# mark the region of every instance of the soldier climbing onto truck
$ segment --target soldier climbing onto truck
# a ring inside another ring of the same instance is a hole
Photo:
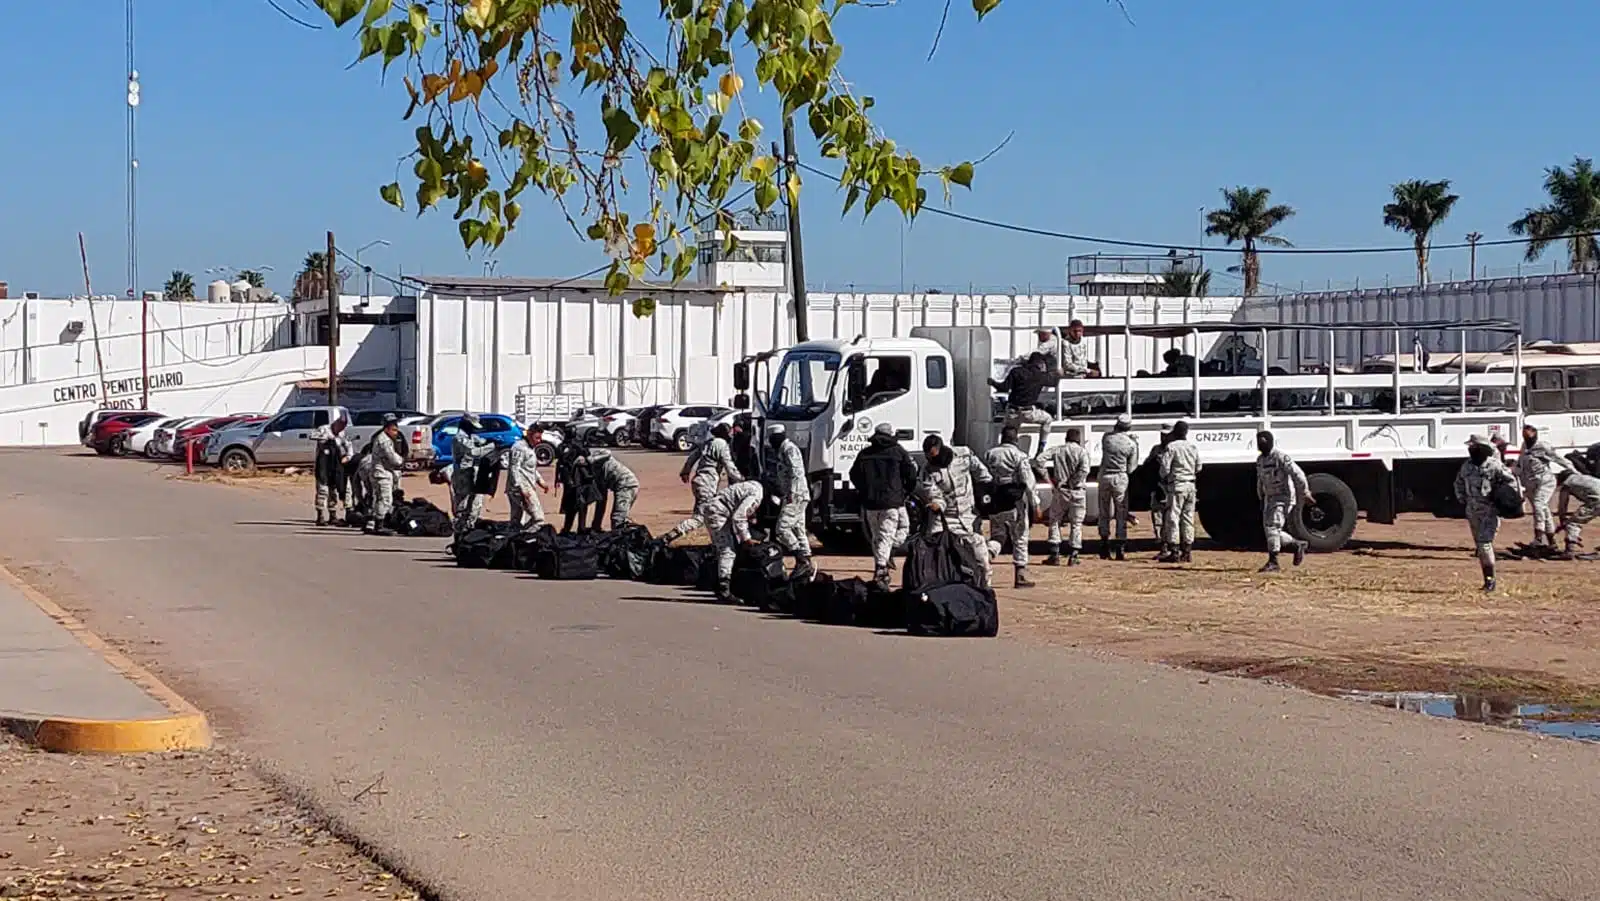
[[[989,379],[989,384],[997,390],[1007,394],[1005,424],[1015,427],[1026,425],[1048,425],[1053,418],[1039,403],[1042,393],[1053,381],[1047,371],[1047,361],[1042,353],[1035,352],[1022,364],[1012,369],[1003,381]]]

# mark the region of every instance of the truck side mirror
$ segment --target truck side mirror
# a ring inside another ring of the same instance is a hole
[[[750,408],[750,399],[747,394],[741,393],[734,396],[732,400],[732,404],[735,409],[746,410]]]
[[[733,369],[733,383],[736,391],[743,392],[748,391],[750,387],[750,367],[748,363],[742,361],[734,364]]]

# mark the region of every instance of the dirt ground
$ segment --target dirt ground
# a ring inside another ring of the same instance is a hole
[[[1275,679],[1322,692],[1350,689],[1490,692],[1530,699],[1557,698],[1579,702],[1600,698],[1600,568],[1587,562],[1501,562],[1499,592],[1484,595],[1465,522],[1410,515],[1394,526],[1361,523],[1353,547],[1335,554],[1310,556],[1302,568],[1258,576],[1262,555],[1198,548],[1193,565],[1157,565],[1147,514],[1136,531],[1138,552],[1126,564],[1101,561],[1090,551],[1080,568],[1031,567],[1038,586],[1025,592],[1001,587],[1003,633],[1013,639],[1068,646],[1211,671]],[[634,518],[659,532],[689,513],[690,494],[676,477],[682,455],[634,450],[622,455],[645,483]],[[311,483],[308,476],[273,474],[244,479],[211,478],[242,488],[304,497],[310,517]],[[448,490],[409,475],[401,482],[406,493],[448,507]],[[835,573],[865,574],[871,569],[862,558],[818,557],[819,568]],[[1528,519],[1503,524],[1500,546],[1529,539]],[[506,518],[505,500],[500,496],[487,503],[486,516]],[[1035,564],[1039,563],[1045,529],[1034,526]],[[998,568],[997,584],[1010,585],[1008,567]]]
[[[306,816],[238,758],[225,751],[145,756],[87,756],[47,754],[22,747],[0,734],[0,898],[41,899],[261,899],[355,897],[409,901],[422,896]]]

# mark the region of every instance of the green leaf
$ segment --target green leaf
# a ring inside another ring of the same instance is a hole
[[[650,297],[639,297],[634,300],[632,304],[632,309],[633,315],[637,318],[644,318],[653,315],[656,310],[656,301]]]
[[[398,183],[391,183],[380,188],[380,197],[386,202],[398,209],[404,209],[404,202],[400,187]]]
[[[385,16],[391,11],[392,0],[370,0],[363,21],[363,26],[369,26]]]
[[[630,146],[640,130],[638,125],[625,110],[617,106],[611,106],[603,112],[602,119],[608,138],[607,146],[613,153],[620,153]]]
[[[970,189],[975,167],[969,162],[963,162],[950,170],[948,178],[951,182],[966,188]]]
[[[509,229],[514,227],[521,213],[521,207],[519,203],[513,202],[509,202],[505,204],[503,214],[506,226]]]
[[[329,16],[336,27],[341,27],[361,13],[366,5],[366,0],[320,0],[321,7]]]
[[[779,196],[779,191],[775,184],[767,182],[756,185],[754,195],[758,208],[762,211],[769,209],[777,200]]]
[[[1000,4],[1001,0],[972,0],[974,9],[977,14],[980,21]]]
[[[619,295],[625,292],[631,283],[629,276],[621,270],[620,264],[614,263],[605,278],[605,284],[609,294],[614,295]]]
[[[484,224],[476,220],[464,219],[459,224],[458,229],[466,249],[469,250],[484,237]]]

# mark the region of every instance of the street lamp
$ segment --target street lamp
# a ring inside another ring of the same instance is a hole
[[[1474,231],[1466,235],[1466,240],[1469,246],[1470,262],[1469,277],[1469,281],[1477,280],[1476,257],[1476,249],[1478,242],[1484,237],[1481,233]]]
[[[389,240],[377,239],[359,247],[354,254],[356,265],[362,268],[365,275],[365,282],[364,305],[370,303],[371,291],[371,281],[372,271],[370,267],[361,265],[361,256],[363,252],[377,246],[391,247]]]

